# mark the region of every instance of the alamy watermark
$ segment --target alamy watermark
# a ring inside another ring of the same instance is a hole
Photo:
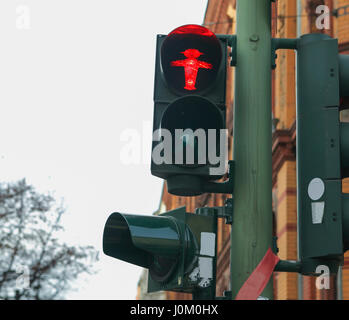
[[[19,274],[21,274],[17,277],[16,282],[16,289],[20,290],[27,289],[30,287],[30,271],[28,266],[22,265],[17,265],[16,269],[16,273]]]
[[[318,290],[326,289],[330,289],[330,270],[328,266],[324,265],[318,265],[315,271],[316,274],[320,274],[320,275],[316,277],[316,281],[315,283]]]
[[[29,30],[31,27],[31,11],[29,6],[21,4],[22,5],[17,5],[15,9],[15,25],[17,30]]]
[[[319,15],[316,19],[315,24],[317,29],[322,30],[324,29],[329,30],[330,28],[330,10],[328,6],[324,5],[320,5],[316,7],[316,14]]]
[[[133,164],[140,164],[142,160],[141,154],[145,155],[144,148],[150,148],[152,142],[156,142],[151,153],[151,158],[154,163],[158,165],[164,164],[187,165],[210,165],[209,170],[209,175],[221,175],[226,172],[228,160],[228,129],[208,129],[198,128],[194,130],[189,128],[185,129],[178,129],[170,130],[165,128],[161,128],[154,131],[152,135],[152,141],[147,141],[147,139],[142,139],[142,134],[136,129],[132,129],[128,128],[121,133],[120,138],[121,142],[126,142],[123,146],[120,153],[120,159],[122,163],[126,165]],[[146,128],[150,128],[148,122],[143,122],[143,134]]]

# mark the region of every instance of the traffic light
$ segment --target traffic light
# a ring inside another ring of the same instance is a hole
[[[340,122],[340,111],[349,107],[344,103],[349,95],[349,56],[338,54],[338,41],[324,34],[309,34],[301,37],[298,41],[297,48],[298,52],[297,59],[297,159],[298,245],[303,274],[315,274],[317,265],[327,265],[332,273],[336,273],[340,264],[342,264],[344,252],[349,249],[349,194],[342,194],[342,178],[349,177],[349,123]]]
[[[153,135],[151,169],[152,174],[166,180],[169,192],[176,195],[191,196],[201,194],[205,182],[219,179],[225,174],[227,157],[226,153],[227,141],[225,117],[226,74],[227,58],[227,38],[217,38],[210,30],[198,25],[186,25],[177,28],[167,35],[157,35],[154,92],[154,106]]]
[[[124,214],[116,212],[110,215],[105,225],[103,237],[103,250],[106,255],[149,269],[148,284],[148,292],[163,290],[191,293],[197,298],[214,299],[215,295],[217,215],[214,211],[207,211],[203,214],[187,214],[185,206],[156,216]]]

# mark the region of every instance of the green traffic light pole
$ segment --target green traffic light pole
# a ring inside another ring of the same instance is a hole
[[[256,267],[272,244],[272,175],[271,130],[272,126],[271,115],[271,0],[237,0],[237,62],[235,72],[234,139],[233,158],[235,162],[234,193],[234,214],[231,232],[231,287],[233,300],[246,280]],[[270,281],[261,295],[269,299],[273,299],[273,291],[272,282]]]

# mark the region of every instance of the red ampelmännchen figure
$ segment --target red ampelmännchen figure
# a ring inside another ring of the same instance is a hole
[[[203,54],[199,50],[195,49],[188,49],[183,52],[180,52],[188,59],[172,61],[170,66],[179,66],[184,67],[185,75],[185,85],[184,89],[189,90],[196,90],[196,87],[195,87],[198,70],[200,68],[208,69],[212,69],[212,64],[202,61],[198,60],[197,58]]]

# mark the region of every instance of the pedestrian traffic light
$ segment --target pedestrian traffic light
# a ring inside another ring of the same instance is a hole
[[[207,181],[216,180],[224,175],[226,170],[226,159],[227,139],[225,117],[226,74],[227,58],[227,38],[217,38],[214,33],[204,27],[197,25],[187,25],[177,28],[167,35],[157,35],[154,92],[154,113],[151,170],[152,174],[166,180],[169,192],[178,195],[189,196],[202,194],[202,185]]]
[[[349,249],[349,194],[342,194],[342,178],[349,177],[349,123],[340,122],[340,111],[349,106],[342,103],[349,95],[349,56],[338,54],[338,41],[324,34],[309,34],[301,37],[298,41],[297,48],[298,52],[297,61],[297,159],[298,245],[303,274],[314,274],[318,265],[327,265],[332,273],[337,272],[338,266],[342,263],[344,252]]]
[[[103,250],[106,255],[149,269],[148,284],[148,292],[163,290],[192,293],[197,297],[211,299],[215,298],[216,248],[217,216],[214,211],[203,214],[187,214],[185,206],[156,216],[151,216],[115,213],[110,215],[105,225],[103,237]]]

